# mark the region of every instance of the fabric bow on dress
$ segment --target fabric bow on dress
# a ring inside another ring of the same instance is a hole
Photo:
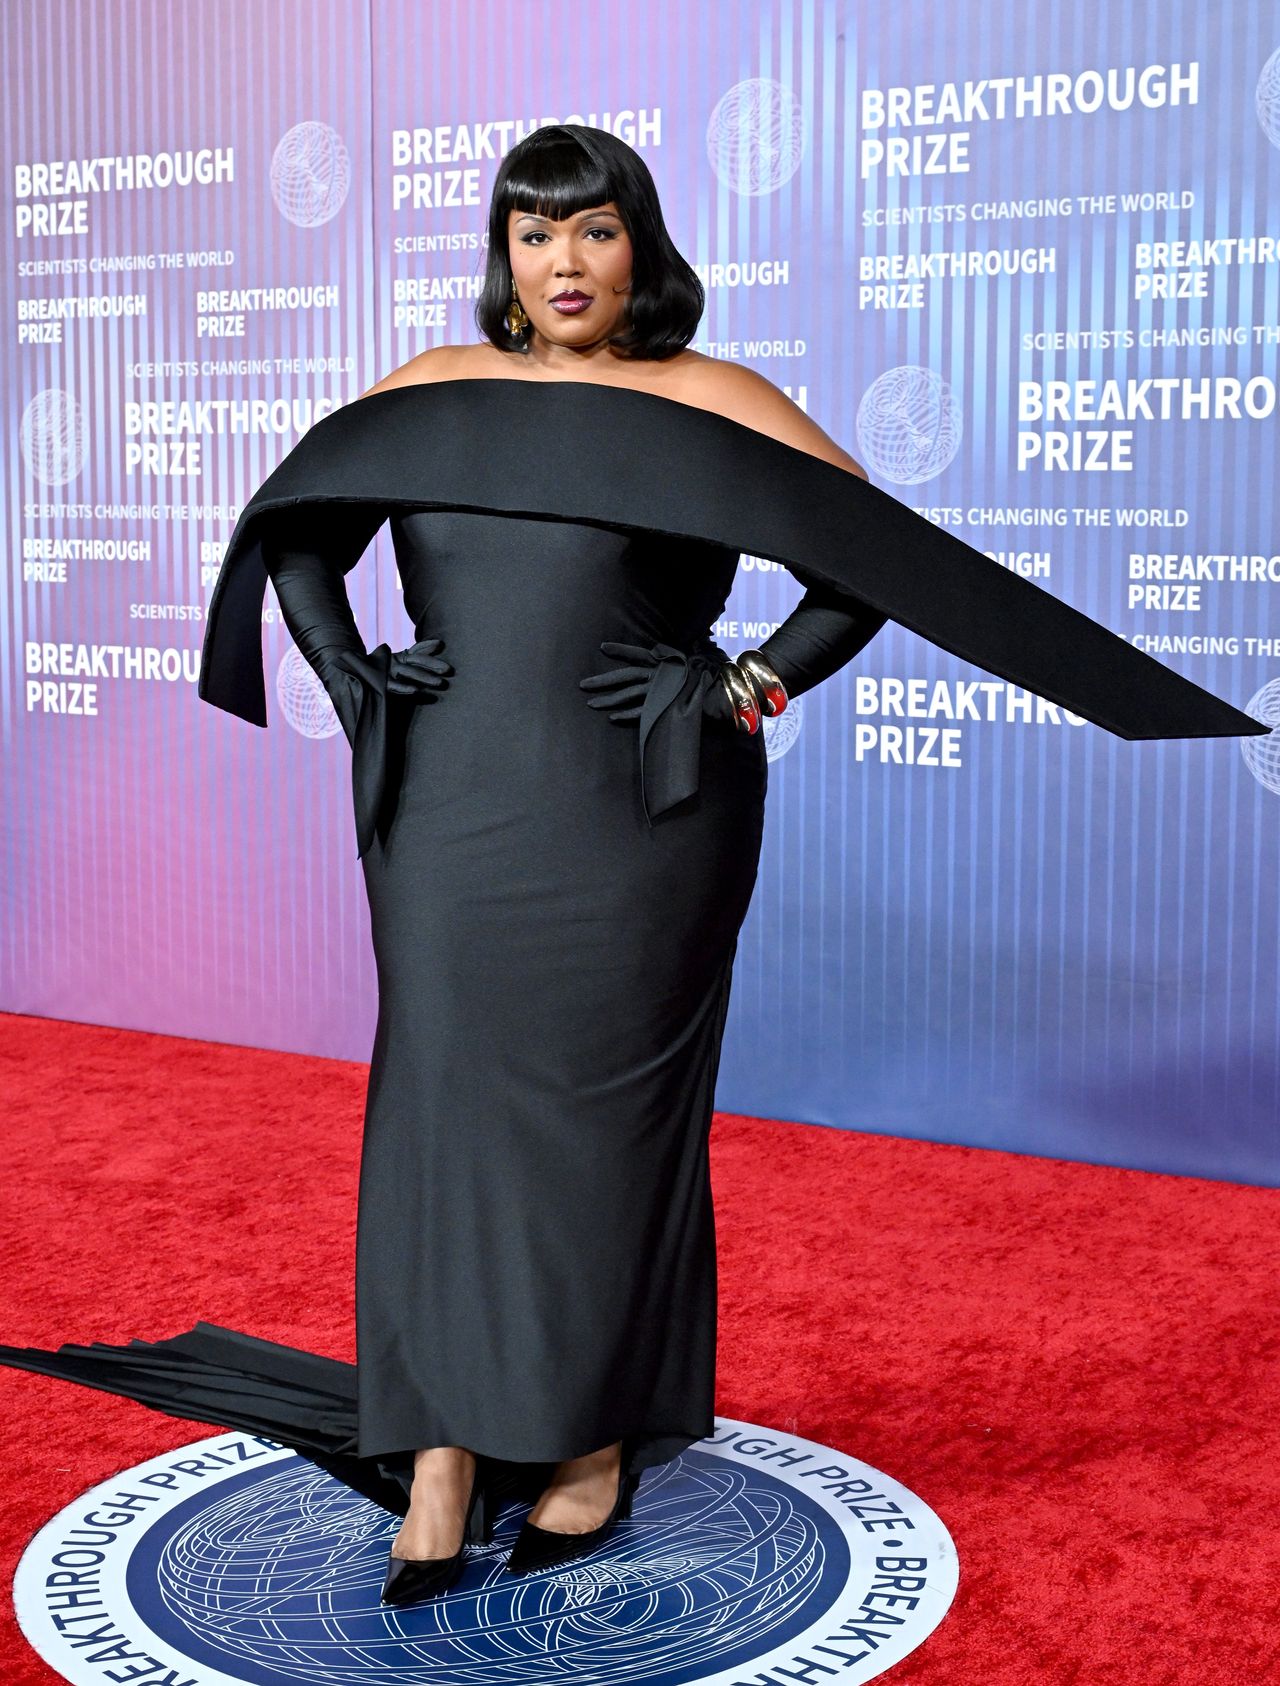
[[[612,641],[599,645],[602,652],[633,664],[580,680],[580,688],[600,693],[587,701],[590,707],[610,710],[610,720],[639,720],[638,753],[642,806],[648,822],[696,792],[699,786],[702,721],[704,714],[726,715],[714,706],[718,668],[730,658],[706,635],[691,652],[660,641],[648,647]]]

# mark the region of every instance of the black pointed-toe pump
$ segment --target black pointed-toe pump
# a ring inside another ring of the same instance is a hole
[[[591,1553],[601,1544],[617,1522],[630,1518],[633,1497],[640,1479],[639,1473],[624,1473],[620,1471],[618,1493],[611,1511],[600,1525],[583,1533],[570,1534],[544,1529],[525,1519],[505,1565],[506,1572],[518,1575],[558,1566]]]
[[[422,1600],[448,1590],[461,1573],[467,1545],[487,1544],[492,1540],[496,1508],[495,1497],[489,1474],[481,1459],[477,1456],[461,1543],[451,1556],[422,1559],[401,1558],[388,1554],[388,1566],[381,1597],[383,1604],[402,1605]]]

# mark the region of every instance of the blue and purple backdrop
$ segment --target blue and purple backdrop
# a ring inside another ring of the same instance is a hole
[[[0,1005],[11,1010],[365,1060],[377,1002],[344,739],[270,603],[264,635],[273,723],[264,733],[196,699],[204,609],[239,508],[309,424],[427,345],[473,340],[489,192],[501,154],[532,127],[570,119],[611,128],[643,154],[656,179],[673,236],[707,287],[698,350],[751,364],[783,388],[897,497],[1238,706],[1280,722],[1277,370],[1280,319],[1280,12],[1260,3],[1066,6],[904,0],[888,10],[816,0],[690,8],[673,0],[569,10],[492,0],[86,0],[62,6],[10,0],[3,17],[6,309],[3,516],[9,551],[0,606],[4,916]],[[717,1102],[728,1110],[1274,1185],[1280,1093],[1280,758],[1273,738],[1130,744],[1088,724],[1041,719],[1037,701],[892,625],[849,668],[769,725],[768,829],[758,891],[742,937]],[[736,650],[768,633],[801,595],[787,572],[745,556],[718,641]],[[350,579],[366,642],[408,640],[386,532]]]

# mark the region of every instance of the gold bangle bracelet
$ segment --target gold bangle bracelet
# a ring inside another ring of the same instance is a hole
[[[742,671],[734,661],[728,661],[719,668],[719,677],[732,705],[737,729],[752,734],[759,730],[761,715],[755,692],[744,676]]]
[[[787,707],[788,694],[779,676],[757,649],[750,649],[737,654],[736,663],[755,688],[764,714],[769,717],[776,717]]]

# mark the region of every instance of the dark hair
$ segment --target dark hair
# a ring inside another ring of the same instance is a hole
[[[518,143],[503,157],[494,185],[489,211],[487,267],[474,314],[479,331],[502,351],[523,351],[528,337],[512,335],[506,317],[513,297],[508,245],[509,212],[527,211],[559,220],[610,201],[615,203],[633,246],[633,270],[625,328],[607,342],[638,359],[665,359],[685,348],[693,337],[704,309],[705,294],[695,271],[676,249],[667,231],[653,178],[639,153],[607,131],[575,123],[540,127]]]

